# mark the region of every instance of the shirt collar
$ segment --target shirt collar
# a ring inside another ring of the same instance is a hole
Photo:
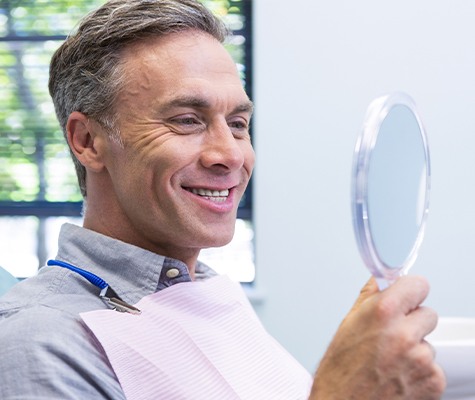
[[[187,266],[181,261],[169,258],[75,225],[66,223],[62,226],[59,238],[59,246],[57,259],[67,262],[95,274],[107,282],[124,301],[134,304],[145,296],[177,283],[191,281]],[[198,262],[195,271],[195,280],[205,279],[217,274],[203,263]]]

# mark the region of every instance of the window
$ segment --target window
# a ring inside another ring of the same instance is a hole
[[[81,197],[69,152],[56,118],[47,87],[49,62],[52,55],[82,16],[104,2],[96,0],[1,0],[0,5],[0,82],[2,89],[0,100],[0,265],[16,276],[23,277],[31,276],[51,257],[56,254],[56,241],[60,225],[66,221],[81,224]],[[239,208],[235,240],[223,249],[209,249],[203,252],[202,259],[220,272],[226,272],[238,280],[247,282],[254,280],[254,271],[252,237],[252,185],[250,185]],[[233,33],[226,46],[235,60],[241,73],[247,91],[251,97],[251,0],[202,0],[212,11],[223,18]],[[228,271],[220,270],[220,265],[231,265]],[[232,263],[238,263],[240,268],[232,268]]]

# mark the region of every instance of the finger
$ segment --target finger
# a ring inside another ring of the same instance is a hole
[[[421,339],[428,335],[430,333],[436,328],[438,320],[438,316],[436,312],[432,309],[427,307],[419,307],[408,314],[406,318],[404,323],[412,330],[415,336]]]
[[[436,350],[434,346],[431,343],[424,339],[422,342],[423,345],[428,347],[430,352],[432,356],[432,360],[435,360],[436,356]]]
[[[425,398],[430,399],[435,398],[439,399],[446,386],[446,379],[445,374],[442,368],[435,360],[435,352],[434,347],[424,340],[418,347],[418,354],[417,358],[419,367],[418,365],[416,372],[413,376],[413,381],[415,385],[423,382],[421,389],[425,394]],[[422,397],[416,396],[417,399]],[[432,396],[428,396],[431,392]]]
[[[364,286],[361,290],[359,296],[355,302],[352,308],[352,310],[359,308],[363,302],[364,302],[369,298],[379,291],[376,281],[373,276],[371,277]]]
[[[441,366],[435,363],[434,368],[434,372],[433,377],[434,375],[433,383],[430,384],[430,386],[434,392],[441,396],[445,390],[447,385],[447,381],[445,373]]]
[[[418,276],[402,276],[392,285],[387,289],[382,292],[382,296],[388,296],[392,298],[392,301],[396,302],[395,306],[402,312],[407,315],[417,308],[426,298],[429,292],[429,284],[425,278]]]

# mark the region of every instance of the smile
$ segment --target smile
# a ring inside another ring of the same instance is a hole
[[[198,195],[206,199],[216,202],[225,202],[229,195],[229,189],[219,190],[214,190],[199,188],[200,189],[192,188],[187,189],[187,190],[196,195]]]

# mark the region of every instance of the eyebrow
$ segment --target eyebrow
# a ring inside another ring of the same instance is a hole
[[[207,100],[201,97],[195,96],[181,96],[175,98],[163,105],[161,109],[163,113],[175,107],[187,107],[201,109],[207,109],[211,108],[211,103]],[[248,113],[252,115],[254,108],[253,102],[248,99],[248,100],[239,104],[232,110],[232,114],[237,113],[244,112]]]

